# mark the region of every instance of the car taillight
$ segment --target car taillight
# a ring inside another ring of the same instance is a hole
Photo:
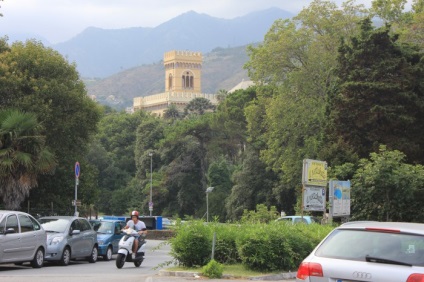
[[[413,273],[415,274],[411,274],[408,278],[406,282],[424,282],[424,274]]]
[[[298,269],[297,276],[296,276],[298,279],[305,280],[309,277],[312,276],[322,277],[323,275],[322,266],[318,263],[316,263],[302,262]]]

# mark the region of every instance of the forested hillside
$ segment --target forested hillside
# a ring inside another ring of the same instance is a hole
[[[154,64],[146,65],[130,69],[100,80],[84,80],[87,87],[88,95],[94,95],[99,103],[112,107],[119,110],[131,106],[135,97],[145,96],[163,92],[164,90],[164,79],[165,73],[163,61]],[[220,90],[223,89],[228,91],[242,81],[243,79],[248,80],[247,70],[243,68],[244,64],[248,61],[248,56],[246,51],[247,45],[234,48],[217,48],[209,53],[203,54],[202,79],[202,93],[216,93]]]

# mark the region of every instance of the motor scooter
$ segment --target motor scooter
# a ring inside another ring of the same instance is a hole
[[[144,251],[147,242],[143,238],[139,243],[138,249],[136,253],[135,258],[132,257],[132,252],[133,254],[132,248],[134,240],[138,240],[136,236],[139,234],[133,229],[129,228],[122,231],[126,233],[121,239],[119,243],[119,248],[116,260],[116,265],[118,269],[122,268],[126,262],[133,262],[136,267],[139,267],[143,261],[145,252]]]

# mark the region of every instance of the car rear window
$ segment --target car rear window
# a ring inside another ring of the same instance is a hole
[[[418,266],[424,266],[424,236],[399,233],[394,233],[360,230],[352,230],[338,229],[333,232],[320,246],[315,252],[315,256],[322,257],[351,260],[365,261],[367,255],[368,256],[384,259],[399,261]]]

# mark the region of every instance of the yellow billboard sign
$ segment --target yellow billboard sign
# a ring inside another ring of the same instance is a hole
[[[324,161],[313,160],[309,159],[305,159],[303,162],[303,169],[302,174],[303,184],[306,185],[323,186],[327,186],[327,163]]]

